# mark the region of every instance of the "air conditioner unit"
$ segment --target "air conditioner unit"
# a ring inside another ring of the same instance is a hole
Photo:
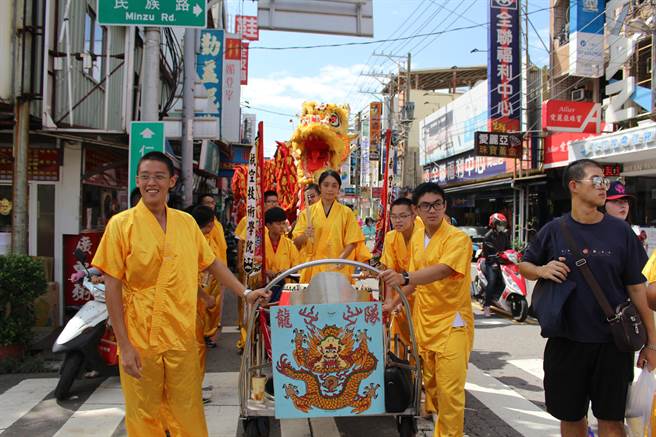
[[[571,91],[571,100],[574,101],[583,101],[585,98],[585,90],[584,88],[580,88]]]

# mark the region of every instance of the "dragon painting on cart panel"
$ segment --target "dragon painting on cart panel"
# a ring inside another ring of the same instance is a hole
[[[337,416],[371,415],[384,413],[384,370],[382,309],[380,303],[363,303],[306,305],[273,307],[271,315],[273,363],[275,395],[276,417],[280,419]]]

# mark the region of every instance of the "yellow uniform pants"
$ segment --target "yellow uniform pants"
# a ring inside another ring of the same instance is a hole
[[[211,338],[215,336],[221,323],[222,312],[223,296],[223,291],[220,286],[213,290],[212,296],[216,299],[216,305],[211,309],[206,310],[204,318],[204,324],[205,328],[204,333],[204,337],[208,337]]]
[[[195,348],[187,351],[169,351],[159,354],[155,354],[139,349],[142,366],[141,379],[136,379],[126,374],[121,367],[120,372],[121,385],[124,394],[126,409],[125,422],[128,435],[137,437],[146,436],[163,436],[167,427],[172,436],[208,436],[202,400],[201,388],[202,380],[198,358],[198,352]],[[167,409],[171,416],[163,419],[161,413]]]
[[[464,433],[465,388],[469,350],[467,334],[465,328],[452,328],[443,353],[424,349],[420,351],[423,368],[423,378],[427,401],[429,397],[433,405],[438,406],[438,419],[435,425],[434,437],[462,437]]]

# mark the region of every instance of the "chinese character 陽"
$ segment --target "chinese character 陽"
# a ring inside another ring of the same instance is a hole
[[[365,322],[372,325],[375,325],[380,319],[377,305],[372,305],[367,307],[366,307],[364,312],[365,318]]]
[[[176,11],[189,11],[189,5],[188,0],[176,0]]]
[[[159,0],[147,0],[145,8],[148,9],[154,9],[158,10],[160,9]]]

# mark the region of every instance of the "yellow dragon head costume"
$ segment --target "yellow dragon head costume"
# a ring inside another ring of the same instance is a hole
[[[348,125],[349,109],[348,105],[321,104],[311,101],[304,102],[298,126],[292,135],[290,142],[294,155],[297,160],[299,171],[299,178],[303,182],[309,182],[318,178],[322,172],[329,168],[338,171],[350,152],[350,138],[348,134]]]

